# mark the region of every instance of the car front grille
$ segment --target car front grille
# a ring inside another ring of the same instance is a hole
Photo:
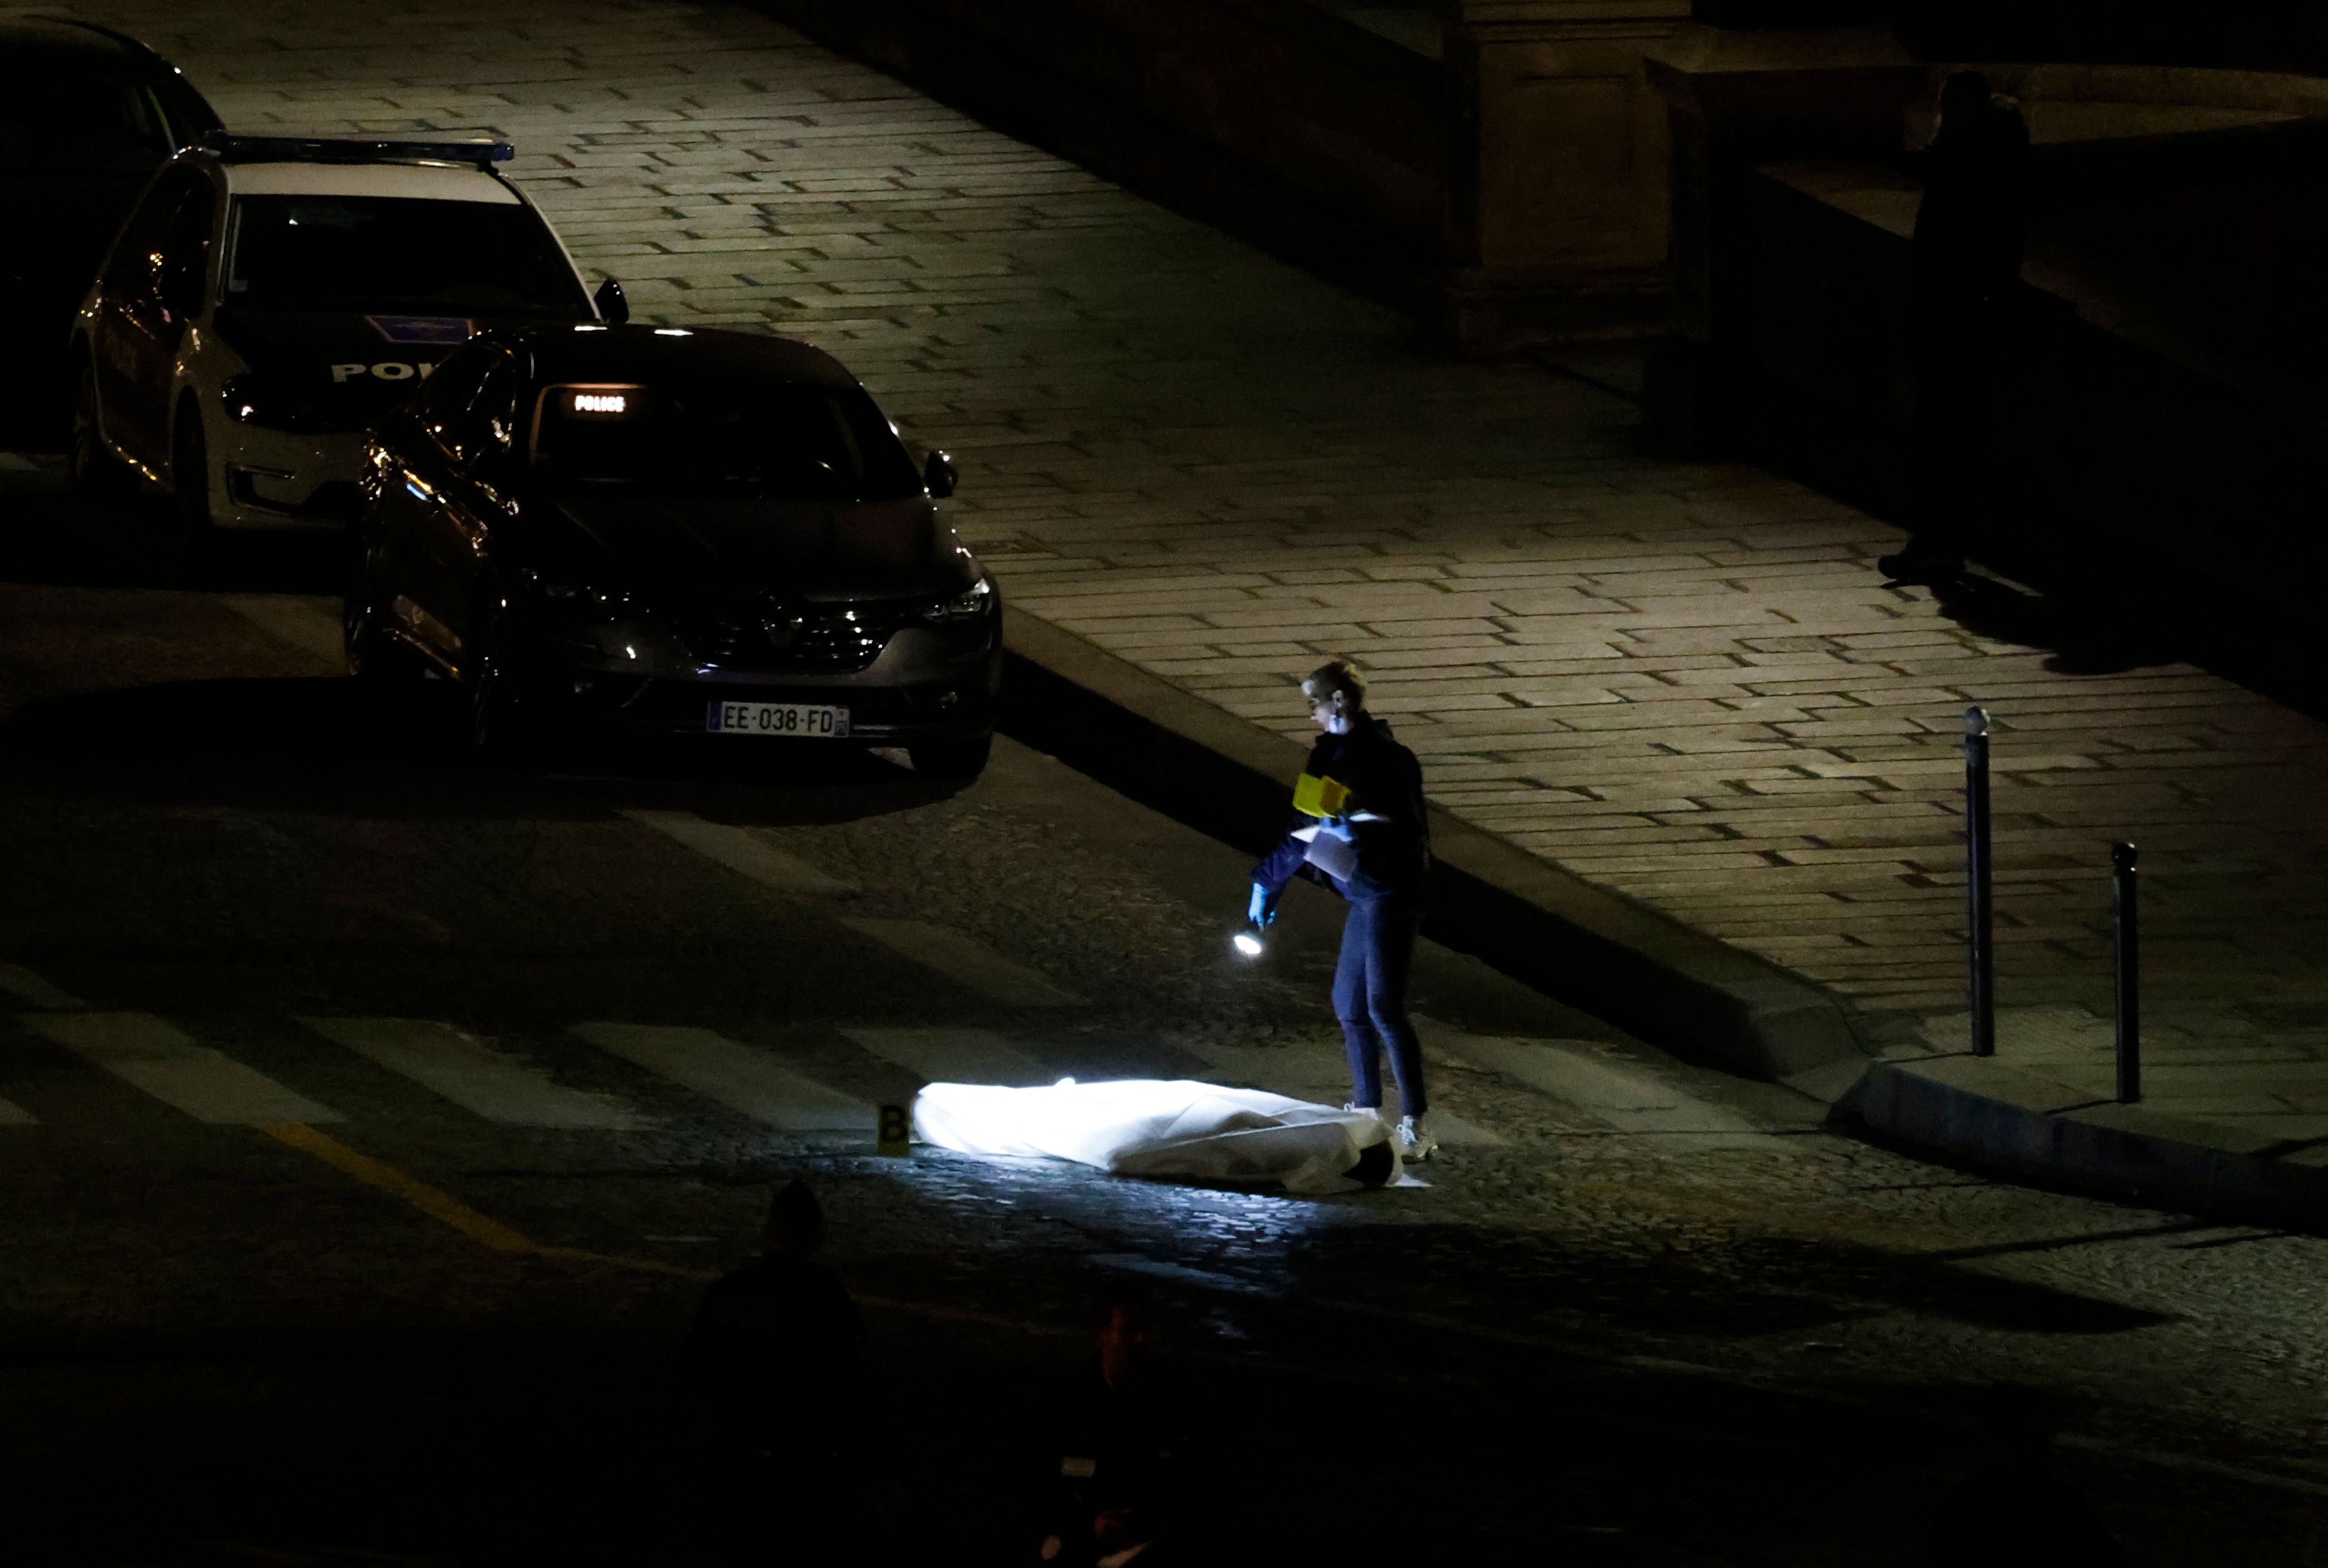
[[[656,616],[681,638],[698,662],[709,668],[781,673],[854,672],[872,664],[896,632],[921,622],[925,601],[863,601],[846,605],[678,606]]]

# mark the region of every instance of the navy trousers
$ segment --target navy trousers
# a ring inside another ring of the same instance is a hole
[[[1417,901],[1399,894],[1350,901],[1332,991],[1334,1009],[1345,1036],[1357,1106],[1381,1106],[1380,1056],[1386,1047],[1406,1114],[1420,1116],[1427,1110],[1419,1041],[1406,1011],[1406,993],[1419,923]]]

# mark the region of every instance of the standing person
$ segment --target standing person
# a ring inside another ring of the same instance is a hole
[[[1970,70],[1953,73],[1941,88],[1939,127],[1925,155],[1925,185],[1912,236],[1915,512],[1908,546],[1877,563],[1889,578],[1901,582],[1944,583],[1962,576],[1970,512],[1979,494],[1991,391],[2002,347],[2010,332],[2025,245],[2030,174],[2030,134],[2018,110],[1997,100],[1984,75]]]
[[[1406,1010],[1406,991],[1430,864],[1428,822],[1420,765],[1414,755],[1394,738],[1390,726],[1365,710],[1366,679],[1350,662],[1336,660],[1313,671],[1301,687],[1319,731],[1295,793],[1296,826],[1253,869],[1249,916],[1257,925],[1270,924],[1285,885],[1305,869],[1345,897],[1349,905],[1332,993],[1335,1012],[1344,1033],[1355,1091],[1350,1109],[1378,1113],[1382,1100],[1380,1059],[1385,1047],[1403,1105],[1396,1140],[1403,1160],[1422,1160],[1438,1147],[1422,1125],[1428,1106],[1418,1038]]]
[[[733,1558],[737,1563],[828,1563],[850,1560],[845,1513],[854,1482],[868,1473],[878,1452],[869,1414],[877,1400],[868,1379],[864,1333],[856,1305],[834,1270],[812,1260],[825,1235],[823,1210],[809,1186],[794,1179],[774,1194],[764,1231],[762,1257],[713,1283],[700,1304],[687,1347],[687,1358],[718,1406]]]

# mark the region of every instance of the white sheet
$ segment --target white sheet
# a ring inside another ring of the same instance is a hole
[[[1121,1175],[1278,1185],[1300,1193],[1336,1189],[1366,1148],[1388,1142],[1388,1129],[1378,1120],[1262,1091],[1183,1081],[1130,1080],[1084,1084],[1065,1079],[1051,1086],[1025,1088],[934,1083],[923,1088],[915,1103],[915,1133],[928,1142],[974,1155],[1036,1156],[1069,1160]]]

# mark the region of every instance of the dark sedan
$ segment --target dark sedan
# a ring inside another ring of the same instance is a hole
[[[702,737],[737,746],[773,737],[906,746],[918,770],[967,777],[986,762],[1001,667],[1000,605],[995,584],[935,511],[954,478],[942,453],[919,470],[868,393],[831,356],[795,342],[728,331],[587,325],[485,333],[459,351],[372,433],[362,486],[361,568],[344,616],[350,669],[385,680],[435,671],[464,687],[474,743],[484,749],[543,726]]]
[[[0,250],[0,282],[10,305],[0,324],[0,353],[13,371],[0,389],[0,418],[19,432],[33,419],[50,425],[61,406],[67,332],[75,311],[133,201],[164,161],[221,125],[215,111],[174,67],[134,39],[90,23],[33,18],[0,19],[0,203],[14,216]]]

